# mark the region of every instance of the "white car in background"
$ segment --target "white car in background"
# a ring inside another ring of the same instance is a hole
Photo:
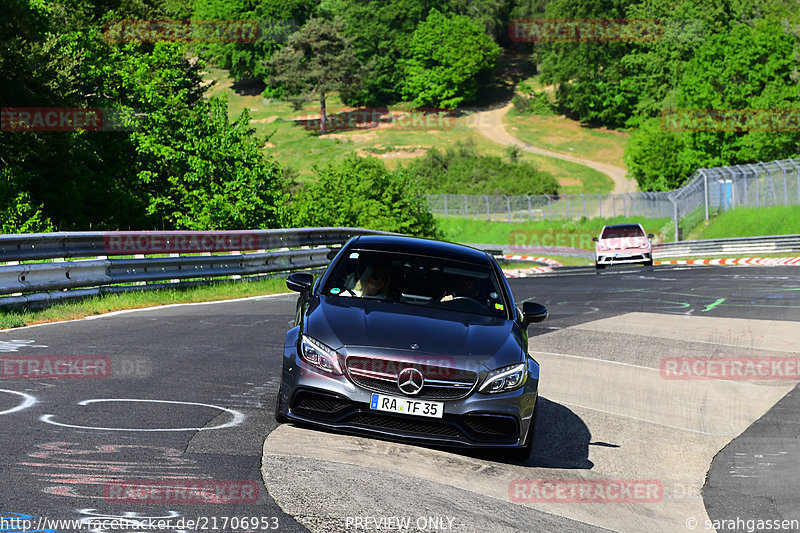
[[[653,263],[652,254],[652,242],[653,234],[646,234],[641,224],[619,224],[617,225],[605,225],[599,237],[592,238],[596,245],[595,253],[596,257],[596,269],[603,269],[606,265],[640,263],[650,267]]]

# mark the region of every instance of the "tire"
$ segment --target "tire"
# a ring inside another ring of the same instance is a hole
[[[648,261],[646,261],[642,264],[647,267],[652,267],[653,265],[653,260],[651,259]]]
[[[535,406],[533,415],[524,446],[520,448],[514,449],[509,453],[510,458],[515,461],[522,462],[526,461],[530,456],[532,452],[535,435],[536,423],[538,411],[538,397]]]
[[[595,264],[597,270],[601,270],[605,268],[606,265],[602,265],[598,263]]]

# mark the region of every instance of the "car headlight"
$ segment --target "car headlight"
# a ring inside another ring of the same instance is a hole
[[[339,375],[343,374],[338,355],[336,351],[317,340],[309,336],[304,334],[301,339],[301,348],[300,355],[303,360],[309,364],[325,372],[332,374]]]
[[[517,389],[523,386],[527,379],[527,367],[526,363],[520,363],[492,371],[487,375],[478,392],[487,393],[494,393],[505,392]]]

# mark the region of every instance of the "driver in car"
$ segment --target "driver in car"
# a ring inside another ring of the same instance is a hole
[[[439,302],[445,302],[453,300],[455,298],[467,298],[475,300],[478,300],[477,288],[475,282],[471,277],[462,276],[456,279],[454,286],[447,290],[446,290]]]

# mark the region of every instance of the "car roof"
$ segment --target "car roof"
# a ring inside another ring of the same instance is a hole
[[[365,236],[359,236],[350,241],[349,247],[354,249],[403,253],[444,258],[459,261],[489,265],[490,261],[487,253],[483,251],[463,245],[442,241],[412,237],[388,235],[369,235]]]
[[[603,229],[610,228],[616,229],[617,228],[629,228],[633,227],[637,228],[641,228],[641,224],[631,223],[627,224],[606,225]]]

